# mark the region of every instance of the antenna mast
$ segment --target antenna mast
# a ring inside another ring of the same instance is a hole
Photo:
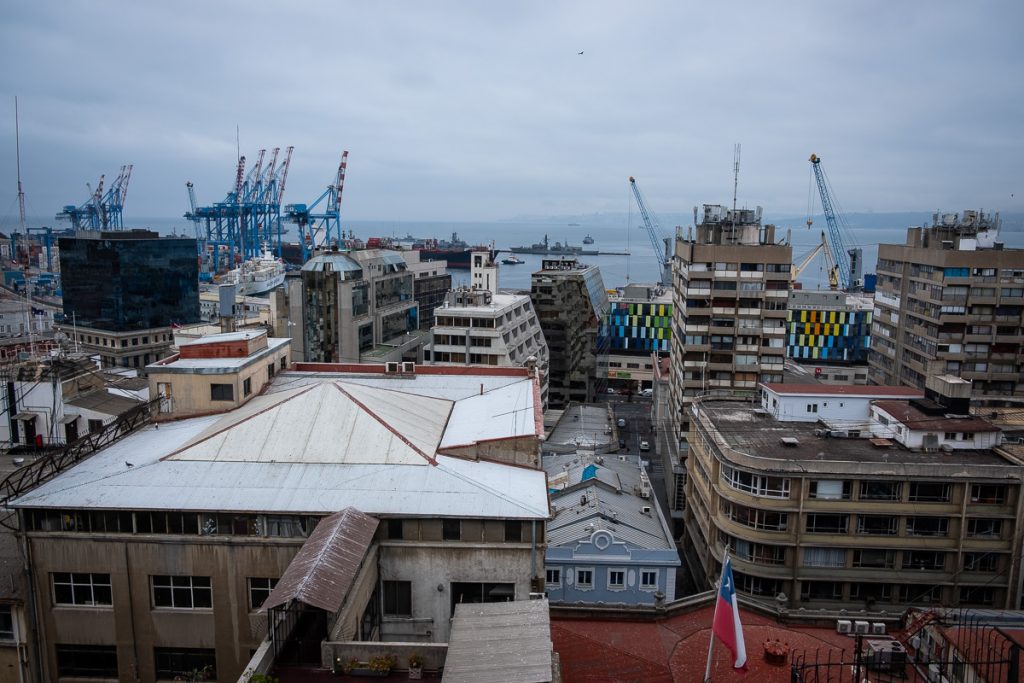
[[[17,176],[17,193],[19,208],[19,212],[20,228],[22,233],[27,233],[25,201],[20,170],[20,132],[18,116],[18,100],[16,95],[15,97],[16,138],[16,154]],[[16,258],[16,255],[11,256]]]
[[[731,243],[735,243],[736,238],[735,231],[735,224],[737,204],[738,176],[740,167],[741,147],[740,143],[735,143],[734,148],[734,189],[730,233],[730,239]]]

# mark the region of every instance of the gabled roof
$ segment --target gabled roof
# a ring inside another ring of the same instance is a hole
[[[452,408],[452,402],[448,400],[336,381],[325,381],[307,386],[258,397],[239,409],[227,414],[167,458],[174,460],[316,463],[360,463],[424,465],[433,462]]]
[[[338,611],[354,581],[377,528],[378,520],[350,507],[322,519],[289,565],[276,586],[260,609],[265,610],[283,605],[293,600],[322,609],[332,614]]]
[[[979,417],[971,416],[962,417],[939,415],[929,415],[907,401],[887,400],[873,402],[873,406],[884,411],[911,430],[923,430],[939,432],[953,431],[958,432],[987,432],[1000,431],[1000,428]]]

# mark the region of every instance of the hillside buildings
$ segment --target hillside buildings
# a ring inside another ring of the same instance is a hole
[[[215,680],[237,680],[253,656],[263,664],[278,657],[321,664],[321,640],[447,642],[455,605],[527,598],[540,584],[548,506],[545,474],[537,468],[542,423],[535,375],[522,368],[426,368],[313,364],[278,373],[263,394],[228,412],[152,424],[133,432],[14,501],[30,558],[43,680],[74,677],[167,680],[207,666]]]
[[[761,225],[761,210],[730,210],[720,205],[705,205],[694,235],[677,234],[673,270],[673,313],[672,366],[670,408],[673,431],[677,438],[685,436],[689,416],[688,407],[699,394],[719,390],[741,390],[754,394],[758,382],[781,382],[785,355],[786,327],[792,256],[791,245],[776,243],[775,225]]]
[[[821,385],[794,390],[783,384],[764,385],[756,402],[710,397],[693,402],[689,448],[685,524],[698,582],[711,586],[726,548],[733,557],[737,589],[747,595],[793,607],[898,611],[911,605],[1018,607],[1021,595],[1021,536],[1017,531],[1024,462],[1009,449],[998,447],[998,432],[979,417],[959,416],[964,400],[949,395],[958,392],[945,378],[934,378],[930,394],[939,400],[908,398],[907,387],[845,387]]]
[[[162,237],[149,230],[127,230],[123,231],[87,233],[59,239],[63,293],[64,323],[58,326],[82,351],[99,356],[104,367],[124,367],[141,368],[169,354],[172,340],[171,326],[199,322],[198,273],[195,239]]]
[[[542,259],[542,268],[531,275],[531,296],[549,352],[549,407],[564,408],[570,403],[589,403],[606,390],[606,379],[598,373],[599,367],[607,364],[608,341],[600,332],[601,322],[609,303],[599,269],[595,266],[589,266],[570,258],[558,259]]]
[[[997,406],[1006,398],[1024,398],[1024,364],[1020,361],[1024,304],[1024,249],[1006,249],[998,239],[999,216],[976,211],[965,211],[961,214],[934,214],[932,226],[910,228],[904,245],[880,244],[870,363],[870,381],[879,384],[903,384],[922,388],[930,375],[952,373],[972,382],[972,398]]]
[[[659,285],[647,284],[629,284],[619,290],[617,295],[609,296],[608,312],[603,319],[603,335],[608,338],[609,347],[607,363],[607,375],[610,385],[637,391],[652,388],[653,384],[655,358],[667,357],[671,348],[672,294]]]

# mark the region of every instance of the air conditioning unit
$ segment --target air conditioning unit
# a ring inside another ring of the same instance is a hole
[[[882,622],[875,622],[871,624],[870,630],[871,634],[876,635],[884,635],[886,632],[886,624]]]
[[[869,622],[865,621],[858,620],[854,622],[854,634],[868,634],[870,627]]]
[[[529,600],[537,600],[546,598],[546,593],[542,592],[529,592]]]
[[[648,515],[652,514],[652,507],[650,506],[643,506],[641,509],[642,514]]]
[[[849,620],[837,620],[836,627],[836,632],[840,634],[852,634],[852,622]]]
[[[402,362],[402,372],[411,374],[415,372],[415,362]]]
[[[391,361],[385,363],[385,374],[395,374],[399,372],[400,368],[400,363],[396,362],[389,362]]]

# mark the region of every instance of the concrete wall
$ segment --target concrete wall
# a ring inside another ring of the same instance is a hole
[[[216,648],[219,681],[237,679],[265,634],[251,634],[247,577],[280,577],[305,540],[277,540],[230,537],[184,539],[176,536],[123,539],[95,534],[45,534],[29,534],[33,573],[31,578],[37,598],[44,663],[43,680],[56,680],[55,644],[117,645],[120,682],[154,681],[154,647]],[[113,594],[112,607],[54,606],[50,573],[67,571],[110,574]],[[151,607],[151,575],[210,576],[214,609],[160,609]]]
[[[447,448],[442,450],[447,454],[478,460],[487,460],[525,466],[535,468],[539,466],[539,441],[534,435],[524,437],[486,441],[462,448]]]

